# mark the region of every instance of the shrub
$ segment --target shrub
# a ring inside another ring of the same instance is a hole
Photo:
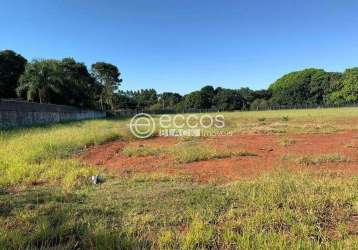
[[[289,119],[289,117],[287,116],[283,116],[282,119],[282,121],[287,122]]]

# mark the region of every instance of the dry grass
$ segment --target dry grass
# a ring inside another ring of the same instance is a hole
[[[297,163],[301,165],[307,166],[314,165],[319,165],[327,163],[338,163],[349,162],[352,160],[351,159],[347,157],[337,153],[335,154],[327,154],[315,156],[310,155],[304,156],[301,157],[297,159]]]
[[[256,156],[256,154],[254,153],[243,150],[238,152],[234,151],[230,151],[229,149],[219,149],[198,143],[183,143],[176,146],[171,150],[171,152],[178,163],[187,163],[199,161],[204,161],[212,159],[218,159],[234,157],[243,156]]]
[[[285,147],[296,144],[296,140],[288,138],[289,137],[285,137],[281,139],[279,143],[281,145]]]
[[[347,179],[331,176],[316,176],[279,170],[255,180],[239,181],[226,186],[201,185],[186,179],[158,174],[135,175],[131,178],[113,178],[98,186],[85,188],[66,194],[56,187],[38,186],[17,194],[5,193],[0,196],[0,249],[227,249],[356,249],[358,242],[356,234],[358,224],[355,218],[358,210],[356,192],[358,185],[357,177]]]

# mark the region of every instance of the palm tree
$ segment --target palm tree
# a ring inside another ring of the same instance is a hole
[[[61,74],[62,76],[61,63],[56,60],[33,60],[32,62],[27,64],[24,73],[20,79],[20,84],[17,90],[18,96],[26,96],[26,100],[34,101],[38,100],[40,103],[49,102],[50,100],[51,93],[59,93],[62,80]]]

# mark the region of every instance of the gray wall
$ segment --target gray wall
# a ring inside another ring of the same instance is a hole
[[[0,128],[5,128],[27,126],[41,124],[57,123],[59,122],[81,120],[87,119],[102,118],[106,117],[106,112],[101,111],[81,109],[73,107],[61,105],[46,104],[42,104],[23,101],[17,100],[12,100],[0,99]]]

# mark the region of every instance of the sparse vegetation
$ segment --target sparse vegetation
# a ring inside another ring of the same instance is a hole
[[[233,156],[244,156],[242,157],[247,156],[257,156],[257,154],[255,153],[244,150],[237,152],[233,152],[233,154],[232,152]]]
[[[220,149],[215,148],[200,144],[181,144],[174,147],[171,151],[175,158],[179,163],[187,163],[199,161],[203,161],[213,159],[219,159],[232,157],[237,156],[256,156],[256,154],[247,151],[233,152],[228,150]]]
[[[288,138],[289,137],[285,137],[280,140],[280,144],[285,147],[296,144],[296,140]]]
[[[164,149],[158,148],[154,148],[144,145],[140,145],[138,146],[126,146],[123,150],[122,152],[125,156],[130,157],[138,157],[151,156],[158,155]]]
[[[338,154],[327,154],[315,156],[310,155],[306,156],[301,156],[303,157],[298,158],[297,162],[302,165],[308,166],[311,165],[320,165],[326,163],[336,163],[349,162],[350,160],[350,158],[349,158],[337,153]]]
[[[345,146],[348,148],[355,149],[353,148],[358,148],[357,143],[353,142],[349,143]]]
[[[0,249],[209,249],[354,249],[358,247],[356,215],[358,211],[356,191],[358,187],[358,178],[337,175],[310,173],[310,167],[301,173],[278,169],[260,177],[223,184],[213,182],[207,184],[183,173],[174,174],[160,173],[138,173],[134,167],[128,166],[129,173],[122,176],[113,175],[108,171],[81,163],[74,154],[88,147],[119,138],[124,140],[129,137],[126,125],[127,120],[97,120],[4,131],[0,132],[0,239]],[[346,116],[354,120],[358,113],[356,109],[329,110],[287,111],[291,121],[283,127],[281,119],[283,111],[239,113],[225,113],[225,118],[235,133],[253,133],[260,117],[266,117],[272,127],[283,129],[288,133],[282,138],[283,144],[292,144],[295,137],[291,133],[306,132],[302,128],[304,124],[330,124],[333,120],[336,128],[347,129]],[[249,150],[241,151],[223,143],[216,148],[209,145],[206,138],[186,138],[163,150],[143,141],[142,147],[131,139],[122,152],[131,158],[170,152],[180,167],[189,162],[231,157],[243,157],[257,155]],[[348,163],[353,160],[342,154],[308,155],[297,159],[297,154],[287,155],[288,159],[303,165],[318,165],[326,163]],[[100,174],[106,177],[100,185],[90,185],[90,176]],[[261,160],[262,154],[272,154],[269,147],[265,147],[258,157],[251,158]],[[269,132],[276,144],[281,142],[274,132]],[[313,116],[317,117],[314,122],[310,122]],[[321,126],[317,131],[323,131]]]
[[[187,163],[206,160],[217,158],[222,158],[229,157],[232,155],[228,152],[224,153],[220,155],[216,150],[207,146],[201,145],[200,146],[187,144],[188,145],[184,145],[176,146],[176,147],[172,149],[172,153],[177,161],[180,163]]]

